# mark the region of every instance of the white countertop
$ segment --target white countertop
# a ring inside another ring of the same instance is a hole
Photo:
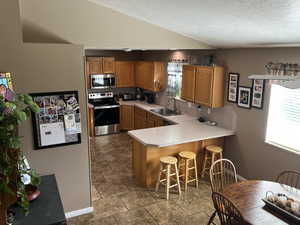
[[[215,126],[210,126],[206,124],[200,122],[194,117],[187,115],[167,116],[162,116],[156,113],[150,112],[161,117],[166,120],[170,121],[176,124],[176,125],[165,126],[135,130],[129,131],[128,134],[133,138],[145,145],[151,145],[159,147],[163,147],[197,141],[221,137],[234,135],[234,131]],[[133,105],[141,108],[148,111],[155,108],[162,108],[163,106],[152,104],[148,104],[144,102],[138,101],[120,101],[120,105]]]

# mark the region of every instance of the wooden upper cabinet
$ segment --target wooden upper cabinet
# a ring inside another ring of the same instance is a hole
[[[166,63],[162,62],[141,61],[140,61],[135,64],[135,78],[136,86],[141,88],[155,92],[161,91],[161,90],[165,89],[167,80],[167,78]]]
[[[102,58],[100,57],[87,57],[87,73],[88,75],[97,74],[101,74],[103,73]]]
[[[152,62],[140,61],[136,63],[135,70],[136,74],[135,81],[137,86],[145,89],[150,90],[154,89],[154,69],[153,64]]]
[[[130,61],[116,61],[115,64],[115,73],[117,81],[116,80],[117,87],[134,87],[135,85],[135,78],[134,63],[136,62]]]
[[[195,103],[196,103],[207,106],[211,106],[212,93],[213,89],[213,68],[211,67],[197,67],[196,69],[196,73],[195,94]]]
[[[195,73],[196,69],[195,66],[188,65],[184,65],[183,68],[182,83],[181,98],[185,100],[194,102],[195,90]]]
[[[87,75],[97,74],[114,73],[115,73],[115,61],[113,57],[87,57]]]
[[[181,94],[181,98],[185,100],[190,101],[202,105],[213,108],[222,107],[224,106],[224,68],[216,66],[212,67],[204,66],[200,66],[184,65],[183,68],[182,87]]]
[[[103,57],[103,73],[109,73],[107,74],[114,73],[115,73],[115,61],[114,57]]]
[[[224,106],[224,69],[221,67],[216,66],[212,67],[197,66],[196,70],[196,74],[195,79],[196,77],[195,86],[195,100],[194,98],[195,103],[213,108],[222,107]]]

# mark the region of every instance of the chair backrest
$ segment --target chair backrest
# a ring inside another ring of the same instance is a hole
[[[244,225],[249,224],[249,223],[245,221],[242,215],[238,209],[230,200],[220,193],[218,192],[212,192],[212,197],[215,209],[219,217],[221,224],[222,225]]]
[[[279,183],[290,186],[290,187],[300,189],[300,172],[298,171],[284,171],[280,173],[277,178],[276,181]]]
[[[226,159],[219,159],[213,163],[210,169],[210,180],[212,191],[215,191],[222,192],[225,187],[229,185],[237,182],[237,178],[235,166],[234,165],[230,160]]]

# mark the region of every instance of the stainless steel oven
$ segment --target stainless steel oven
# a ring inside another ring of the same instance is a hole
[[[96,89],[111,88],[116,86],[116,80],[115,75],[111,74],[96,74],[92,75],[91,76],[91,87],[92,89]]]
[[[104,93],[90,93],[89,96],[89,101],[94,107],[94,113],[95,133],[97,135],[103,135],[120,132],[119,131],[120,119],[120,105],[114,100],[112,92],[108,92]]]

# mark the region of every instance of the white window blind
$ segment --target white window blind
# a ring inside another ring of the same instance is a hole
[[[269,110],[267,129],[266,138],[266,142],[300,153],[300,89],[291,89],[283,87],[282,86],[273,84],[271,88],[271,92]]]

